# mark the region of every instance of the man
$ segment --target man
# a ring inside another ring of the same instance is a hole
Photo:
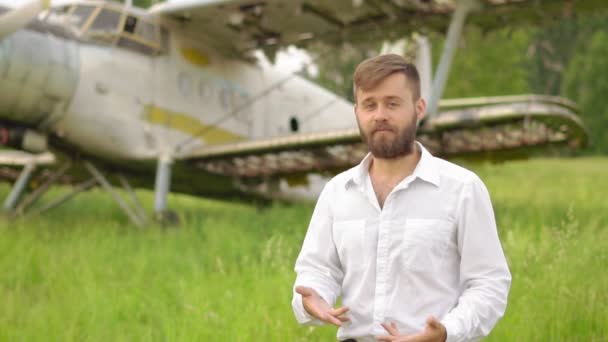
[[[462,341],[475,340],[487,335],[505,311],[511,277],[498,236],[492,207],[486,187],[474,173],[433,156],[416,140],[417,122],[424,117],[426,105],[420,94],[419,76],[416,68],[397,55],[383,55],[361,62],[354,74],[355,112],[361,135],[371,151],[359,165],[338,175],[328,182],[318,200],[295,269],[297,273],[292,304],[296,318],[302,324],[332,324],[338,326],[338,339],[344,341]],[[339,296],[344,306],[333,308]]]

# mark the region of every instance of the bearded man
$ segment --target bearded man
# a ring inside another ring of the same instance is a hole
[[[417,122],[425,116],[426,103],[420,95],[420,81],[416,67],[399,56],[391,54],[364,60],[354,73],[355,112],[361,135],[370,151],[360,164],[336,176],[328,182],[319,197],[295,267],[297,273],[292,304],[296,318],[300,324],[332,324],[339,327],[337,336],[340,341],[462,341],[477,340],[487,335],[505,312],[511,277],[499,239],[489,194],[484,184],[473,172],[433,156],[416,139]],[[334,307],[340,297],[342,306]]]

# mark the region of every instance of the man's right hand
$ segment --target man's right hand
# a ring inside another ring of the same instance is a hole
[[[344,322],[351,320],[343,315],[350,309],[347,307],[333,308],[313,289],[309,287],[297,286],[294,291],[302,296],[302,302],[305,309],[312,316],[322,321],[340,327]]]

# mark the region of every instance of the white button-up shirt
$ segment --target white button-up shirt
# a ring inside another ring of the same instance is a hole
[[[406,334],[421,332],[429,315],[435,316],[446,328],[449,342],[475,340],[487,335],[505,311],[511,277],[499,239],[489,194],[481,180],[473,173],[452,163],[432,156],[420,143],[421,157],[413,173],[401,181],[386,198],[383,208],[379,206],[368,171],[372,158],[369,154],[359,165],[334,177],[325,187],[318,200],[300,253],[295,266],[297,274],[295,285],[314,288],[332,307],[340,296],[343,305],[351,308],[347,315],[351,320],[338,329],[338,339],[355,338],[359,341],[375,341],[375,336],[388,334],[380,323],[392,321],[396,323],[400,332]],[[297,320],[302,324],[321,324],[304,310],[301,296],[294,291],[292,305]]]

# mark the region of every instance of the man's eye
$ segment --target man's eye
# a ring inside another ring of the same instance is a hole
[[[391,108],[395,108],[398,107],[398,103],[394,102],[389,102],[388,106]]]
[[[364,107],[366,110],[370,110],[374,108],[376,106],[373,104],[365,104]]]

